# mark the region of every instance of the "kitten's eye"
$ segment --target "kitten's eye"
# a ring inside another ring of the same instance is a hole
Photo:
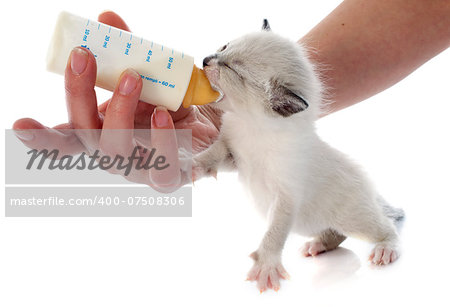
[[[218,52],[221,52],[225,50],[228,46],[228,44],[225,45],[218,50]]]

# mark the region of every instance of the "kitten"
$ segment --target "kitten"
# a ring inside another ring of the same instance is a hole
[[[304,246],[302,251],[305,256],[312,256],[334,249],[349,235],[374,242],[375,246],[369,258],[375,264],[387,264],[396,260],[398,256],[398,235],[393,221],[403,219],[403,211],[389,206],[377,193],[362,171],[342,153],[332,148],[318,137],[315,130],[315,121],[319,116],[323,102],[323,88],[312,63],[308,60],[305,49],[300,45],[274,34],[265,19],[262,31],[244,36],[225,45],[214,54],[204,59],[204,70],[213,87],[222,94],[214,106],[224,111],[219,137],[209,148],[194,157],[193,174],[196,178],[207,175],[215,175],[218,169],[236,168],[244,185],[248,187],[259,209],[269,216],[270,225],[257,250],[250,255],[256,261],[248,274],[248,280],[256,280],[260,292],[270,288],[278,290],[280,286],[279,279],[289,277],[281,262],[281,253],[287,237],[291,231],[315,238]]]

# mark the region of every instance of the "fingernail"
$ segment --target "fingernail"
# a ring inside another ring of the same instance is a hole
[[[156,126],[161,128],[163,127],[167,127],[169,124],[169,116],[168,111],[164,108],[159,106],[155,108],[154,113],[154,118]]]
[[[141,76],[134,71],[130,69],[123,74],[123,75],[120,82],[119,89],[120,94],[124,95],[128,95],[136,89],[137,84],[140,77]]]
[[[77,75],[79,75],[84,72],[87,66],[88,60],[88,53],[84,50],[81,48],[76,47],[72,50],[70,63],[72,72]]]
[[[34,139],[34,134],[32,132],[25,130],[14,130],[15,135],[20,139],[26,141],[32,141],[30,140]]]

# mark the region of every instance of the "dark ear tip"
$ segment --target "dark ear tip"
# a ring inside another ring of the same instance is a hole
[[[262,30],[268,31],[272,31],[271,30],[269,23],[267,19],[264,19],[263,22]]]

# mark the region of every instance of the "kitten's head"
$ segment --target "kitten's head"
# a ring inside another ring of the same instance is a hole
[[[223,95],[214,105],[224,110],[243,112],[262,112],[267,115],[277,117],[286,117],[299,113],[311,113],[316,116],[320,101],[321,87],[312,65],[307,59],[306,54],[302,47],[297,43],[292,42],[273,33],[270,29],[268,22],[264,19],[263,30],[256,33],[249,34],[230,42],[222,47],[214,54],[205,58],[203,64],[205,72],[213,87]]]

